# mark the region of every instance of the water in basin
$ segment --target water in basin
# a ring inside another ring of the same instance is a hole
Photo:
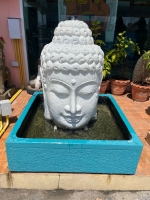
[[[107,97],[99,97],[99,101],[97,109],[97,120],[93,120],[89,122],[88,126],[88,130],[81,129],[73,130],[63,130],[59,128],[55,132],[54,130],[54,126],[53,122],[46,120],[44,117],[43,101],[42,96],[39,96],[34,104],[33,108],[30,112],[27,117],[28,118],[28,122],[24,127],[23,125],[22,133],[18,132],[18,137],[25,138],[47,138],[68,139],[80,139],[101,140],[127,140],[131,137],[127,130],[122,121],[117,114],[117,112],[115,108]]]

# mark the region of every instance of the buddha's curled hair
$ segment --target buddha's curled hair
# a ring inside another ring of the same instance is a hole
[[[43,80],[46,75],[48,71],[58,71],[67,73],[84,72],[88,73],[93,72],[100,74],[100,76],[102,76],[102,72],[104,60],[104,54],[100,46],[94,44],[91,31],[88,27],[87,24],[82,21],[74,20],[67,20],[59,23],[54,32],[54,36],[52,42],[44,46],[44,47],[41,53],[41,69]]]

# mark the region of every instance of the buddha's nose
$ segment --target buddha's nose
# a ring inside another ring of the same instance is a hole
[[[70,114],[75,114],[77,112],[81,110],[81,106],[77,103],[77,100],[75,92],[72,92],[70,96],[69,103],[69,104],[65,106],[65,111],[72,113]]]
[[[73,114],[81,110],[81,106],[79,105],[74,106],[66,105],[65,107],[65,111],[68,112],[69,112]]]

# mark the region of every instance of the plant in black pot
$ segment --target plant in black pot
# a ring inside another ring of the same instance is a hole
[[[133,100],[140,101],[142,102],[147,100],[149,99],[150,89],[150,50],[146,51],[144,51],[143,55],[140,57],[135,66],[133,73],[132,82],[131,81],[132,91],[132,96]]]

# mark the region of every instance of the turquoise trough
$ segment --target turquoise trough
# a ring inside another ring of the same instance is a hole
[[[17,133],[22,130],[22,125],[28,113],[31,109],[34,102],[38,95],[43,94],[40,92],[36,92],[31,98],[20,116],[9,136],[6,141],[6,150],[9,170],[13,172],[44,172],[87,173],[119,174],[134,174],[136,170],[143,146],[141,142],[125,116],[116,102],[114,98],[110,95],[99,95],[101,96],[105,96],[110,99],[111,102],[114,106],[117,112],[127,129],[130,134],[130,138],[127,140],[88,140],[84,139],[80,140],[76,139],[47,139],[25,138],[21,138],[17,137]],[[28,123],[26,121],[26,126]]]

